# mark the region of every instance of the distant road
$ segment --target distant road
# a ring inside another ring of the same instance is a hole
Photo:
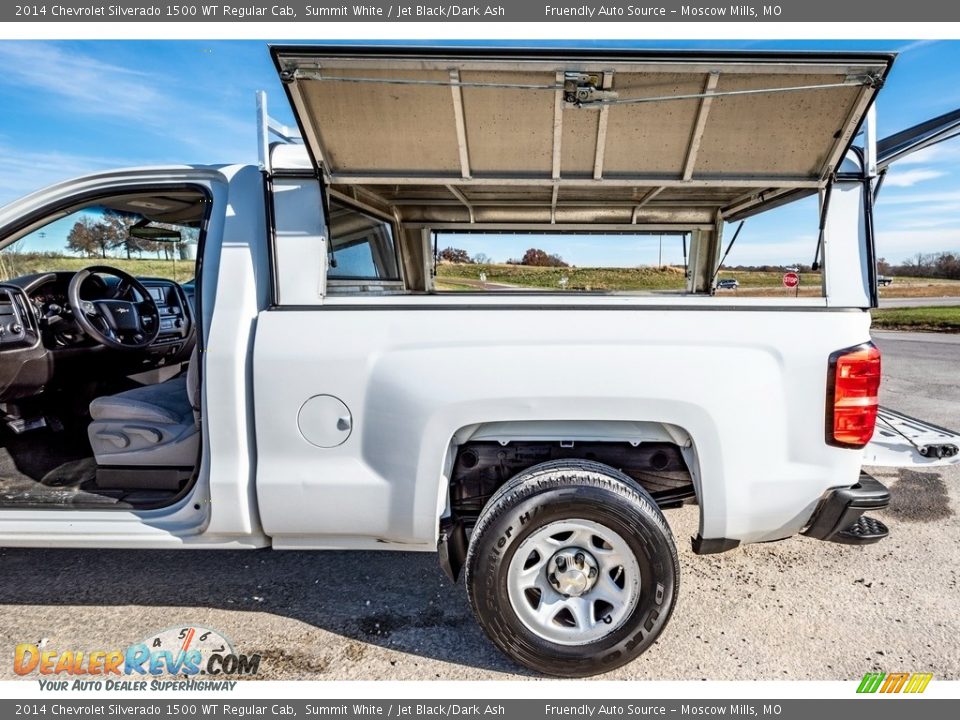
[[[924,297],[902,298],[880,298],[880,308],[901,308],[918,307],[941,306],[960,306],[960,297]]]
[[[896,332],[874,330],[870,333],[882,352],[883,377],[880,392],[880,403],[915,417],[952,429],[960,429],[960,334]]]

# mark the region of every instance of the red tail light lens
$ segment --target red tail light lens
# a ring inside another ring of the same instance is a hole
[[[857,448],[865,446],[871,439],[875,428],[878,406],[878,394],[881,376],[881,355],[879,350],[872,342],[837,352],[831,355],[828,379],[827,408],[827,442],[832,445]]]

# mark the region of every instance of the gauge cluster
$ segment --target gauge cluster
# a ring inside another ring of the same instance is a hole
[[[69,276],[58,276],[29,291],[29,298],[34,309],[47,345],[52,348],[72,346],[86,342],[86,337],[74,320],[68,297]],[[109,291],[105,282],[96,276],[92,276],[84,284],[81,297],[88,299],[98,299],[107,295]]]
[[[44,317],[50,310],[58,310],[68,307],[68,301],[65,289],[62,292],[55,289],[41,289],[31,296],[31,302],[36,309],[40,318]]]

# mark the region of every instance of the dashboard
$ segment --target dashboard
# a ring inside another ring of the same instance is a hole
[[[73,273],[59,272],[21,278],[9,282],[21,287],[34,311],[45,346],[51,349],[87,344],[88,340],[73,320],[67,292]],[[149,349],[154,350],[163,349],[166,354],[176,353],[179,349],[178,344],[185,342],[192,332],[193,317],[187,296],[178,284],[170,280],[155,278],[138,278],[156,304],[160,315],[160,333]],[[144,300],[135,289],[130,288],[118,289],[118,278],[91,275],[80,289],[83,300],[115,299]]]
[[[0,402],[33,395],[52,385],[68,387],[79,379],[125,376],[188,360],[195,343],[195,320],[189,295],[180,284],[162,278],[138,278],[157,306],[160,326],[156,339],[148,347],[137,350],[113,350],[87,337],[74,318],[66,292],[74,272],[50,272],[19,277],[0,283]],[[137,302],[144,300],[135,289],[121,285],[116,277],[92,275],[84,283],[80,292],[82,300],[125,299]]]
[[[152,347],[170,347],[175,353],[180,349],[178,344],[183,342],[191,332],[193,324],[192,307],[182,287],[172,281],[144,279],[140,281],[148,291],[158,308],[160,319],[160,332]]]

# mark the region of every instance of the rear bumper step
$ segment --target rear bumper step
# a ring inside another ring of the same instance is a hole
[[[847,544],[870,544],[885,538],[890,532],[882,522],[864,515],[866,511],[883,509],[889,505],[890,494],[887,488],[867,473],[861,472],[860,478],[857,484],[851,487],[832,490],[821,503],[815,512],[808,527],[803,534],[814,538]]]
[[[889,533],[887,526],[882,522],[874,518],[862,514],[857,520],[831,537],[831,541],[849,544],[869,544],[884,539]]]

